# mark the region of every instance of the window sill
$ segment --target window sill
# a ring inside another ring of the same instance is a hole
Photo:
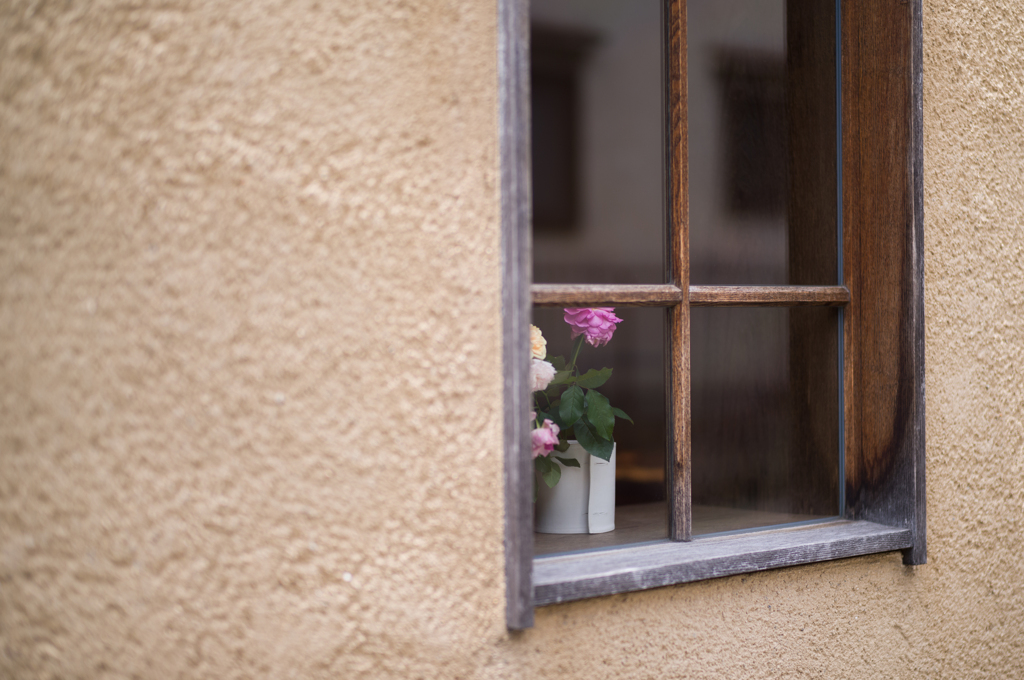
[[[814,525],[765,530],[738,535],[699,537],[687,543],[665,541],[580,553],[539,556],[533,561],[534,605],[546,605],[592,597],[647,589],[757,571],[910,548],[914,544],[912,531],[864,521],[835,520]]]

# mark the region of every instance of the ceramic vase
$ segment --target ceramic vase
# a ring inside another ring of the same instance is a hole
[[[538,477],[535,511],[535,528],[537,532],[553,534],[594,534],[612,531],[615,527],[615,470],[616,456],[614,444],[609,462],[589,454],[576,440],[569,440],[569,448],[565,453],[553,452],[551,457],[574,458],[580,463],[580,468],[568,467],[556,461],[561,469],[560,481],[552,489]]]

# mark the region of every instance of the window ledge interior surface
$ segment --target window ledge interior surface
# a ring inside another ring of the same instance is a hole
[[[664,541],[594,551],[540,556],[533,559],[534,605],[554,604],[598,596],[628,592],[783,567],[910,548],[913,544],[912,530],[862,521],[836,520],[813,525],[760,531],[737,535],[699,537],[689,542]]]

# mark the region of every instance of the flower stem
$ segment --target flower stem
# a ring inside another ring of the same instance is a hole
[[[570,364],[570,369],[574,374],[576,371],[576,361],[581,348],[584,341],[585,337],[584,335],[580,335],[576,341],[573,350],[572,358]]]

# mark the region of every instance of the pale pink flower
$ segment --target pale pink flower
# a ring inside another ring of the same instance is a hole
[[[585,335],[586,341],[594,347],[598,347],[608,343],[611,339],[616,327],[622,320],[613,314],[614,308],[564,308],[564,320],[572,329],[571,337],[574,339],[581,334]]]
[[[532,457],[535,458],[542,455],[546,456],[552,452],[558,443],[558,435],[560,428],[549,419],[545,419],[542,426],[533,430],[531,434],[532,450]]]
[[[530,368],[530,375],[531,391],[538,391],[545,390],[554,377],[556,371],[553,365],[549,362],[538,359],[533,359]]]

